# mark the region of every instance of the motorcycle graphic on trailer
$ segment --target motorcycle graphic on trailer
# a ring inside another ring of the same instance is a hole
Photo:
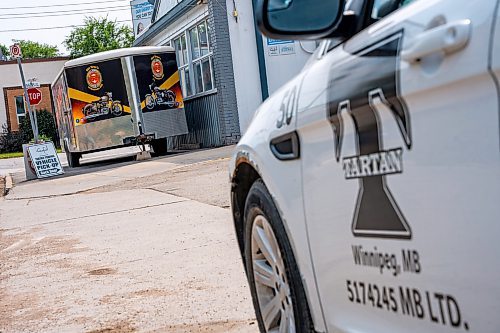
[[[83,109],[83,113],[86,120],[90,120],[100,116],[108,115],[110,114],[114,116],[121,116],[124,110],[123,106],[119,100],[113,100],[111,92],[106,92],[104,96],[100,97],[99,100],[91,102],[91,103],[86,105]]]
[[[151,111],[155,106],[159,106],[164,105],[168,108],[176,108],[179,106],[179,102],[176,101],[176,95],[173,91],[159,88],[154,82],[148,86],[152,94],[146,94],[145,98],[146,106]]]

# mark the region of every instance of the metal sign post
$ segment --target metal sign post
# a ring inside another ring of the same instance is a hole
[[[17,59],[18,66],[20,71],[21,79],[24,91],[25,100],[27,105],[29,117],[30,117],[30,121],[34,136],[35,143],[38,143],[38,130],[37,123],[36,114],[32,111],[28,93],[24,75],[21,62],[21,50],[18,44],[15,44],[10,47],[11,56]]]
[[[23,87],[24,91],[25,100],[27,105],[29,115],[32,129],[33,130],[34,138],[35,143],[38,143],[38,134],[37,121],[36,116],[32,110],[29,98],[25,80],[20,57],[19,58],[18,56],[17,61],[19,68]]]

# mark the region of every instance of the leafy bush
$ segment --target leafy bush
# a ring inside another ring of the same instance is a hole
[[[52,141],[57,147],[59,144],[58,135],[53,114],[48,111],[44,109],[44,110],[37,111],[37,121],[39,133],[39,139],[48,140]],[[19,132],[22,133],[23,143],[27,143],[33,140],[34,135],[31,126],[30,120],[28,116],[26,116],[21,123],[20,126]]]
[[[22,147],[23,141],[22,134],[19,132],[9,132],[6,123],[2,127],[2,131],[0,134],[0,153],[7,153],[18,152],[22,151]]]
[[[42,142],[53,141],[53,140],[45,135],[41,134],[43,135],[39,135],[39,143],[40,141]],[[30,144],[34,144],[35,142],[34,143],[34,138],[29,141]],[[55,145],[57,143],[56,141]]]
[[[22,144],[32,142],[33,140],[33,133],[30,122],[29,116],[27,116],[21,121],[18,132],[8,132],[7,126],[3,124],[0,134],[0,153],[18,152],[22,151]],[[39,132],[39,139],[46,141],[51,140],[58,148],[59,144],[57,131],[53,114],[46,110],[37,111],[37,120]]]

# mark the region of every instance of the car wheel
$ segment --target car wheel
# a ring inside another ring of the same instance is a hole
[[[257,180],[252,186],[247,197],[245,205],[245,264],[257,319],[261,333],[307,333],[314,332],[306,297],[296,262],[280,216],[266,187],[261,180]]]

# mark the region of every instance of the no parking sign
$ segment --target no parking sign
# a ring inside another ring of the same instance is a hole
[[[10,54],[12,58],[21,58],[22,56],[20,45],[17,43],[16,43],[10,46]]]

